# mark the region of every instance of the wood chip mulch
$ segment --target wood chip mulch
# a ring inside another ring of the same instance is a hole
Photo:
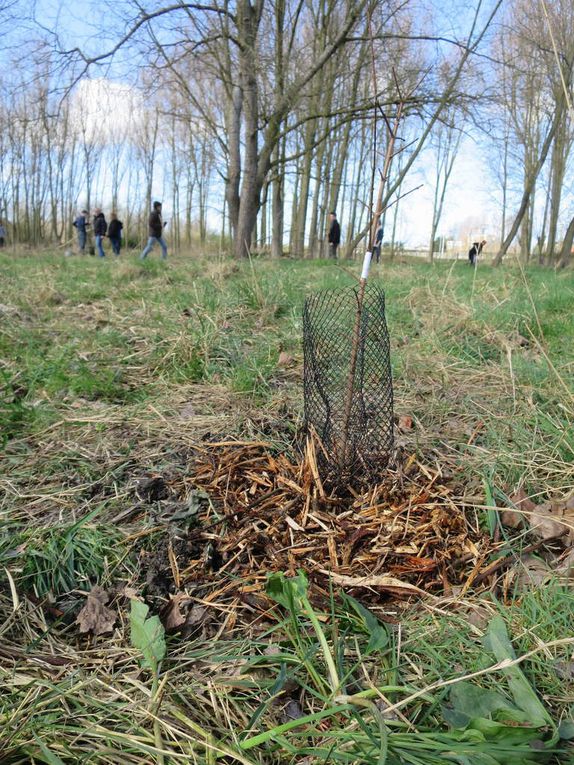
[[[298,464],[283,454],[276,455],[267,443],[228,441],[201,445],[177,493],[200,502],[195,520],[185,539],[170,541],[167,555],[174,591],[186,590],[207,603],[227,602],[263,592],[267,574],[278,570],[294,576],[300,568],[306,571],[315,591],[329,592],[329,579],[352,594],[360,593],[362,602],[377,603],[390,596],[464,593],[497,547],[480,527],[470,502],[464,500],[464,488],[452,468],[423,465],[413,454],[399,467],[384,470],[380,481],[363,487],[328,490],[320,480],[313,441],[308,443],[304,457]]]

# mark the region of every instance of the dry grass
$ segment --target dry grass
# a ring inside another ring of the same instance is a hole
[[[5,445],[0,490],[3,594],[0,598],[0,717],[3,762],[217,762],[296,762],[298,757],[282,749],[240,750],[241,733],[278,723],[291,696],[268,701],[278,676],[250,661],[284,639],[284,627],[261,589],[268,570],[314,569],[313,596],[330,622],[328,569],[343,577],[341,587],[366,602],[392,627],[398,653],[383,660],[400,664],[401,681],[417,693],[446,673],[445,681],[479,669],[482,623],[466,617],[497,608],[476,598],[480,589],[513,599],[502,568],[479,580],[498,555],[515,555],[504,535],[489,536],[487,514],[500,504],[521,484],[535,500],[574,491],[571,390],[572,359],[552,339],[554,275],[533,275],[541,337],[528,299],[517,302],[521,275],[511,271],[496,278],[479,275],[472,291],[465,272],[436,273],[401,263],[390,272],[388,290],[395,371],[398,461],[385,482],[355,496],[322,496],[293,445],[301,420],[300,296],[306,288],[344,284],[349,275],[318,270],[311,264],[255,264],[261,275],[229,261],[176,263],[165,271],[157,264],[110,263],[106,273],[93,261],[8,263],[3,305],[14,308],[2,330],[5,353],[1,368],[9,382],[7,399],[15,432]],[[44,599],[22,588],[22,533],[28,529],[66,527],[93,512],[90,528],[119,532],[121,540],[103,565],[100,583],[108,588],[118,618],[112,635],[83,637],[73,622],[91,581]],[[126,628],[129,594],[146,594],[160,611],[179,592],[183,627],[172,636],[160,683],[161,705],[155,714],[148,671],[141,669]],[[511,611],[523,654],[541,645],[534,678],[560,715],[573,703],[571,681],[557,682],[552,666],[571,662],[563,620],[552,625],[541,601],[528,612]],[[447,600],[430,600],[415,617],[390,595],[404,596],[408,585],[448,594]],[[406,710],[409,725],[419,725],[422,717],[440,725],[439,698]],[[397,579],[406,587],[376,584],[365,587],[356,581],[372,575]],[[572,604],[564,593],[552,597],[554,612]],[[321,706],[303,694],[295,698],[308,711]],[[282,349],[290,355],[287,367],[276,363]],[[213,441],[242,442],[236,446],[213,447]],[[153,727],[157,716],[161,730],[161,747]],[[375,677],[367,661],[363,682]],[[195,496],[198,513],[185,516]],[[177,547],[182,536],[198,546]],[[254,459],[252,466],[239,465],[238,457]],[[253,506],[268,494],[262,513]],[[214,549],[223,558],[214,572]],[[428,283],[413,288],[413,276]],[[121,370],[118,379],[102,373]]]

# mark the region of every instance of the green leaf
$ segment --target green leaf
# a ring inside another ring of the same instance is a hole
[[[306,598],[307,593],[308,581],[304,572],[300,570],[297,576],[288,578],[281,571],[267,576],[266,591],[270,597],[285,608],[297,614],[302,608],[302,600]]]
[[[547,725],[555,727],[551,718],[529,683],[518,665],[514,665],[510,667],[505,667],[501,670],[506,676],[516,706],[528,714],[531,725],[541,727]],[[484,639],[484,644],[487,650],[491,651],[499,662],[507,660],[514,660],[516,656],[508,635],[505,624],[501,616],[495,616],[490,622],[488,631]]]
[[[574,721],[568,720],[563,720],[560,724],[558,730],[559,735],[562,740],[574,740]]]
[[[166,655],[165,631],[158,616],[147,617],[150,608],[144,603],[132,598],[130,615],[131,635],[131,642],[133,646],[141,651],[144,659],[142,666],[150,668],[157,675],[158,665]]]
[[[364,630],[369,634],[370,638],[366,650],[367,655],[373,653],[374,651],[381,650],[387,646],[389,642],[389,636],[386,627],[380,623],[372,613],[355,599],[351,596],[345,593],[340,594],[345,605],[354,611],[359,616],[363,623]]]
[[[40,749],[42,753],[42,757],[43,761],[49,765],[65,765],[65,763],[43,743],[39,737],[34,733],[34,738]],[[37,753],[34,757],[39,757]]]
[[[484,689],[480,686],[466,681],[462,681],[453,686],[448,697],[453,710],[445,709],[445,718],[454,728],[461,729],[466,728],[472,719],[477,717],[490,718],[497,710],[508,710],[509,702],[500,694],[494,691]]]

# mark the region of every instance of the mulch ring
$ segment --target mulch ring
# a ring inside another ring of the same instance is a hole
[[[142,566],[147,572],[147,595],[165,597],[188,594],[196,604],[240,608],[242,604],[261,613],[271,604],[264,594],[266,575],[279,570],[294,576],[300,568],[308,573],[313,599],[329,595],[329,578],[368,605],[378,605],[392,596],[463,593],[498,546],[479,527],[476,515],[463,499],[464,489],[451,467],[425,466],[413,454],[401,466],[386,470],[380,482],[359,489],[327,490],[319,479],[314,446],[310,442],[299,465],[283,454],[274,454],[266,442],[223,441],[199,446],[186,473],[167,482],[171,501],[166,503],[161,525],[166,532],[153,550],[140,552]]]

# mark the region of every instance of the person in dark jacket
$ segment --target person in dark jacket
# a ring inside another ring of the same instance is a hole
[[[80,254],[84,254],[87,240],[87,229],[89,225],[88,220],[88,211],[84,209],[73,222],[73,226],[77,229],[78,242],[78,246]]]
[[[110,215],[110,221],[108,229],[108,235],[112,248],[113,253],[118,257],[120,254],[121,244],[123,224],[117,217],[117,213],[113,212]]]
[[[468,253],[469,260],[470,266],[475,266],[477,263],[477,258],[481,253],[483,248],[486,243],[486,240],[479,242],[474,242]]]
[[[328,234],[329,252],[329,257],[335,259],[337,258],[337,249],[340,243],[340,226],[337,220],[336,214],[333,210],[330,214],[330,225]]]
[[[104,214],[100,208],[95,208],[95,216],[93,222],[93,228],[95,239],[96,247],[99,257],[105,257],[105,253],[103,247],[103,240],[107,231],[107,223]]]
[[[162,252],[162,259],[167,259],[167,246],[163,236],[163,229],[167,224],[163,222],[161,213],[162,209],[162,203],[157,201],[153,203],[153,208],[148,220],[149,236],[147,244],[140,256],[141,260],[145,259],[153,247],[156,242],[160,245]]]
[[[380,262],[381,249],[382,245],[383,233],[383,227],[382,222],[379,222],[376,232],[375,236],[375,240],[372,254],[374,259],[377,264]]]

